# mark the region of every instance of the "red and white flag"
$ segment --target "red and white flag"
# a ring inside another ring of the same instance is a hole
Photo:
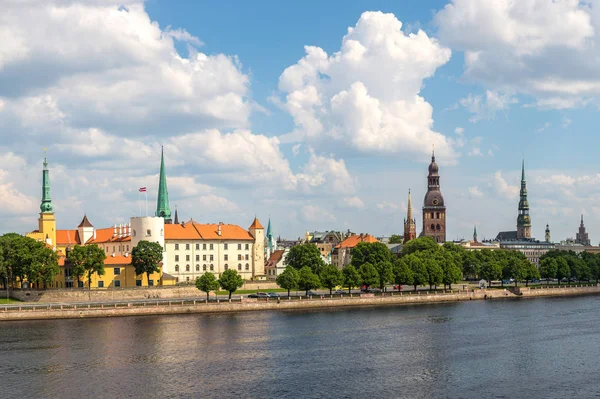
[[[146,192],[146,190],[147,192],[146,187],[141,187],[140,189],[139,187],[139,192]]]

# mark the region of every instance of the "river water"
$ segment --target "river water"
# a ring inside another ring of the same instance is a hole
[[[0,380],[2,397],[67,398],[231,398],[349,398],[353,397],[462,398],[577,398],[600,397],[600,297],[479,301],[448,304],[346,309],[329,311],[253,312],[235,314],[165,316],[72,320],[5,322],[0,325]]]

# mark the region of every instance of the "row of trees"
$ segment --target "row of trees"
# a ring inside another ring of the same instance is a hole
[[[548,283],[552,279],[558,279],[559,281],[566,279],[570,285],[571,280],[586,281],[593,279],[598,282],[600,278],[600,254],[592,254],[585,252],[578,254],[572,251],[564,251],[552,250],[543,255],[540,259],[540,271],[541,278],[546,279]]]
[[[207,294],[207,301],[209,298],[209,294],[211,291],[215,291],[221,288],[229,293],[229,298],[230,300],[233,292],[244,285],[244,281],[237,271],[232,269],[229,269],[222,272],[218,280],[213,273],[205,273],[201,276],[196,278],[196,287]]]

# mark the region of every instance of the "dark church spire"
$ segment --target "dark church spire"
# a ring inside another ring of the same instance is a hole
[[[529,206],[527,196],[527,192],[525,176],[524,165],[524,158],[522,164],[522,172],[520,194],[520,199],[518,208],[517,229],[517,239],[531,239],[531,219],[529,213]]]

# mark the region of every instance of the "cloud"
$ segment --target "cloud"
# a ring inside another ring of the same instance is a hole
[[[495,189],[497,193],[509,199],[513,199],[519,196],[519,187],[510,185],[508,183],[504,178],[501,171],[497,171],[494,175],[494,178],[492,184]]]
[[[285,137],[286,141],[306,140],[318,146],[327,145],[362,153],[406,153],[422,160],[430,153],[431,145],[435,144],[436,152],[451,162],[456,156],[449,140],[441,134],[433,130],[432,106],[419,94],[424,80],[432,76],[438,68],[448,62],[451,52],[421,30],[414,34],[407,35],[401,30],[402,24],[394,15],[377,12],[365,12],[343,38],[340,50],[330,55],[319,47],[305,46],[306,55],[294,65],[287,67],[280,77],[278,86],[284,98],[272,98],[274,102],[292,116],[295,126],[294,132]]]
[[[468,188],[469,196],[470,194],[471,198],[483,198],[484,196],[484,195],[477,186],[473,186]]]
[[[343,199],[343,202],[346,207],[350,208],[363,209],[365,206],[363,202],[359,197],[355,196],[353,197],[347,197]]]
[[[315,223],[332,222],[336,220],[335,216],[327,210],[317,205],[310,204],[302,206],[302,216],[305,221]]]
[[[536,132],[540,133],[544,131],[550,127],[551,127],[551,123],[550,122],[546,122],[541,126],[536,129]]]
[[[486,90],[485,98],[481,95],[474,95],[469,92],[468,96],[459,100],[460,105],[461,105],[474,115],[468,120],[472,123],[487,119],[495,119],[497,112],[502,111],[507,111],[510,105],[519,102],[515,98],[508,94],[504,93],[504,94],[494,91]]]
[[[491,89],[531,95],[536,98],[534,105],[541,108],[554,108],[561,109],[583,106],[592,98],[600,93],[600,59],[599,55],[600,9],[590,2],[573,0],[557,1],[522,0],[517,1],[451,0],[433,19],[438,28],[440,41],[453,49],[464,52],[464,79],[482,83]]]

